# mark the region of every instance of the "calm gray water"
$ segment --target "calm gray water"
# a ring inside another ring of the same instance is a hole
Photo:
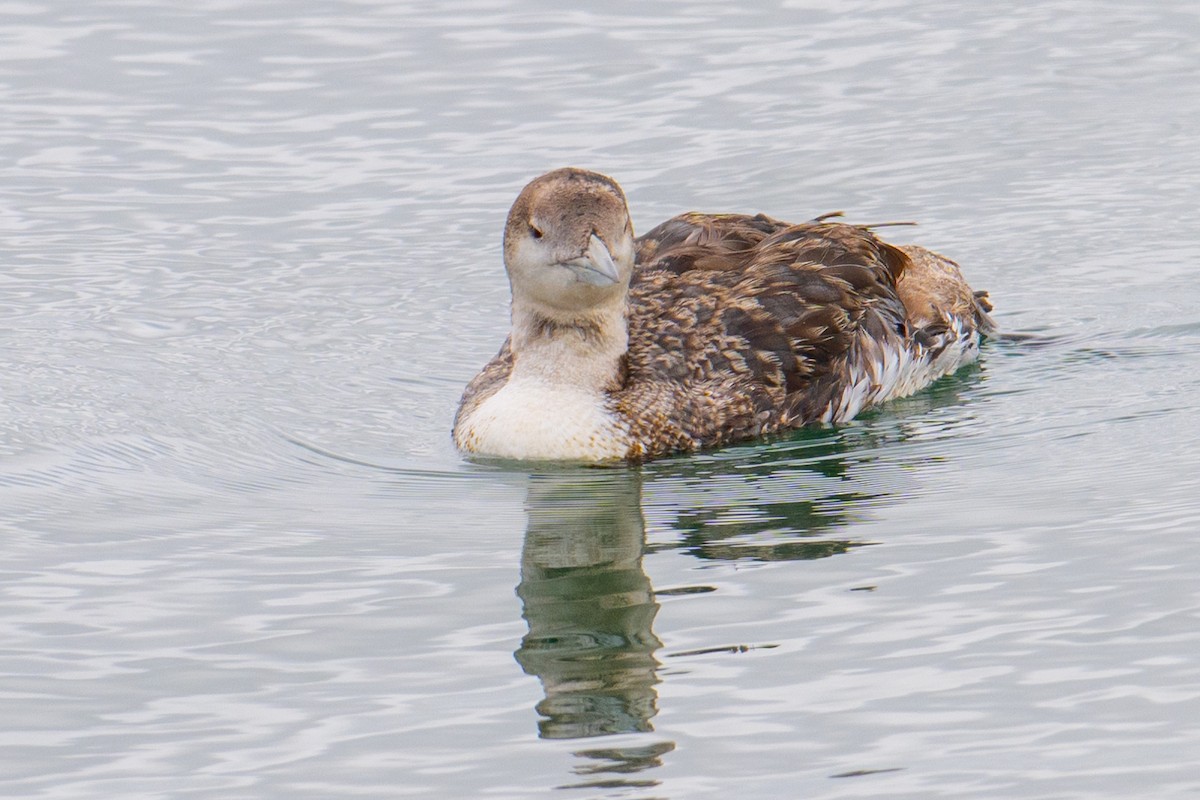
[[[580,12],[549,2],[385,2],[381,0],[2,0],[0,13],[0,796],[16,798],[731,798],[1195,798],[1200,796],[1200,315],[1200,10],[1194,1],[1054,0],[1013,6],[940,0],[762,3],[754,12],[726,2],[611,1]],[[1006,338],[987,344],[981,364],[849,425],[629,469],[527,472],[464,464],[447,436],[459,390],[505,336],[507,288],[498,256],[501,222],[518,189],[535,174],[567,163],[609,172],[626,186],[640,231],[684,209],[758,211],[793,219],[844,208],[855,221],[920,220],[895,236],[932,245],[961,262],[975,286],[991,290]]]

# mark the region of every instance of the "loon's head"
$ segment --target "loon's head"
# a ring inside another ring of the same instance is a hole
[[[624,302],[634,263],[633,230],[624,194],[614,180],[598,173],[572,168],[554,170],[531,181],[520,193],[509,213],[504,235],[504,260],[512,289],[514,304],[526,304],[550,319],[568,320]]]

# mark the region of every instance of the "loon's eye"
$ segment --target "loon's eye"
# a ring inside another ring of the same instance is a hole
[[[539,239],[543,238],[544,234],[542,230],[532,223],[529,223],[529,231],[531,235],[534,239]]]

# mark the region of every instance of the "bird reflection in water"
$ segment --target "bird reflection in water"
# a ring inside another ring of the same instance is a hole
[[[862,478],[874,458],[848,458],[846,434],[827,431],[792,440],[779,450],[750,450],[734,462],[736,469],[722,475],[724,465],[682,460],[649,469],[569,469],[531,475],[526,504],[527,522],[518,592],[529,629],[515,655],[524,671],[541,679],[546,697],[537,705],[541,738],[565,739],[650,731],[657,708],[657,650],[663,645],[651,629],[660,605],[642,562],[646,547],[642,484],[644,474],[656,485],[657,504],[665,500],[673,511],[674,547],[705,560],[812,560],[843,553],[870,542],[825,535],[848,524],[856,506],[875,504],[889,495]],[[677,587],[662,594],[698,593],[712,587]],[[736,524],[724,517],[731,511],[739,515]],[[731,650],[724,641],[716,650]]]
[[[662,645],[651,628],[659,607],[641,561],[646,537],[640,502],[640,482],[635,472],[622,470],[594,470],[533,475],[528,494],[528,524],[522,557],[520,595],[529,629],[515,655],[525,671],[541,679],[546,697],[538,704],[540,736],[550,740],[653,730],[650,721],[657,712],[655,651]]]
[[[808,431],[774,445],[725,451],[722,459],[683,459],[634,468],[565,470],[531,475],[527,499],[527,525],[518,590],[528,631],[515,655],[524,671],[541,679],[545,697],[537,706],[539,735],[549,740],[650,732],[656,712],[660,641],[653,632],[659,597],[701,595],[714,591],[712,586],[681,586],[655,591],[642,565],[647,550],[641,481],[647,481],[654,524],[669,534],[651,550],[678,549],[704,561],[807,561],[822,559],[873,543],[854,534],[855,522],[865,510],[895,502],[909,490],[911,478],[903,458],[879,457],[905,438],[906,431],[899,425]],[[644,788],[657,782],[632,779],[631,774],[658,767],[675,745],[670,740],[639,737],[621,745],[583,750],[575,773],[595,781],[562,788]],[[768,642],[713,641],[711,647],[662,654],[672,658],[711,658],[776,646]]]
[[[647,548],[642,502],[642,479],[651,482],[656,514],[666,511],[672,542],[655,548],[678,548],[703,560],[789,561],[822,559],[873,543],[850,534],[859,511],[889,503],[905,488],[905,472],[877,455],[906,437],[904,429],[883,425],[882,434],[867,426],[804,432],[772,446],[725,451],[728,461],[694,458],[663,462],[642,468],[564,470],[530,476],[527,503],[528,525],[521,562],[521,583],[517,588],[529,627],[515,656],[526,672],[539,677],[546,695],[538,705],[540,735],[546,739],[575,739],[608,734],[648,732],[658,708],[656,652],[662,644],[652,629],[659,605],[641,560]],[[702,652],[745,651],[745,643],[720,642]],[[711,587],[686,587],[663,590],[660,595],[698,594]]]

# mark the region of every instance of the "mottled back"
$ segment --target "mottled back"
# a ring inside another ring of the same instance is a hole
[[[638,265],[629,294],[629,370],[624,388],[612,395],[620,412],[635,422],[634,438],[668,450],[685,449],[756,436],[813,421],[837,411],[840,396],[864,350],[903,343],[905,310],[896,292],[896,281],[909,261],[902,251],[880,241],[866,228],[821,221],[792,225],[764,216],[686,214],[663,223],[638,240]]]

